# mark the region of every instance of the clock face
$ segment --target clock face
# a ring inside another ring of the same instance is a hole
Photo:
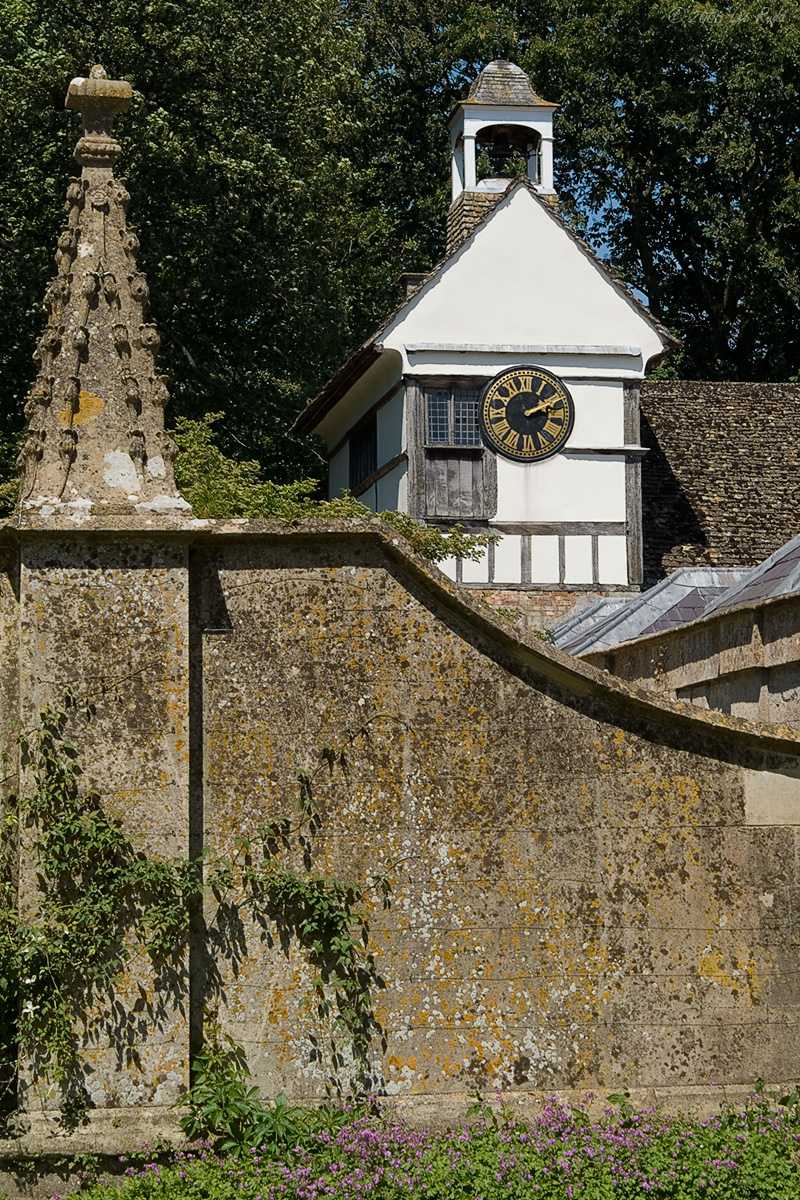
[[[574,403],[565,385],[552,373],[537,367],[513,367],[505,370],[491,380],[482,393],[479,410],[481,434],[486,446],[510,459],[525,462],[537,462],[552,456],[563,448],[571,433],[574,421]]]

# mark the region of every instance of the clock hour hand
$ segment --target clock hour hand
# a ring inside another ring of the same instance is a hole
[[[541,411],[552,409],[554,406],[554,402],[552,398],[551,399],[543,401],[536,405],[528,409],[524,410],[525,417],[529,417]]]

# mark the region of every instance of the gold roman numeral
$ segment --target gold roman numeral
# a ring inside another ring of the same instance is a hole
[[[491,418],[492,431],[497,438],[505,439],[506,435],[512,430],[503,416],[495,417],[493,414]]]

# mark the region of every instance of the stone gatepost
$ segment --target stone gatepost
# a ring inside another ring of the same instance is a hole
[[[39,371],[26,405],[27,433],[19,458],[20,498],[16,514],[3,531],[7,568],[0,600],[4,686],[1,711],[7,726],[16,714],[24,728],[35,728],[41,706],[61,706],[69,689],[68,729],[83,769],[82,784],[96,788],[103,811],[119,815],[132,852],[155,858],[187,857],[198,848],[190,843],[188,547],[197,523],[173,482],[174,441],[163,427],[168,390],[155,365],[160,337],[147,315],[148,286],[136,263],[138,239],[125,220],[129,195],[112,170],[121,149],[112,135],[112,119],[129,108],[132,87],[96,67],[70,84],[65,105],[82,113],[83,133],[74,152],[82,173],[68,183],[66,223],[58,239],[57,274],[46,292],[47,326],[34,355]],[[129,972],[109,994],[99,994],[76,1028],[83,1065],[79,1086],[89,1100],[92,1127],[122,1129],[110,1136],[124,1147],[127,1126],[138,1140],[154,1129],[174,1130],[178,1121],[171,1107],[188,1085],[190,1016],[188,942],[167,964],[157,968],[143,946],[134,947]],[[64,1090],[41,1055],[20,1063],[19,1101],[32,1135],[56,1136]],[[19,912],[34,928],[41,917],[41,888],[30,829],[20,835]],[[76,872],[81,860],[81,838],[75,835]],[[21,787],[30,786],[22,763]]]

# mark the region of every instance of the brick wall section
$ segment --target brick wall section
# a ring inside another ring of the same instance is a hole
[[[618,592],[622,596],[638,594],[638,590],[617,589],[609,587],[596,590],[536,590],[492,588],[482,589],[470,588],[471,595],[480,597],[493,609],[513,609],[519,611],[520,628],[530,631],[552,630],[561,620],[587,607],[602,597]]]
[[[800,508],[800,387],[793,384],[645,381],[641,390],[642,444],[649,448],[642,470],[645,587],[679,567],[704,564],[749,566],[756,565],[798,532]]]

